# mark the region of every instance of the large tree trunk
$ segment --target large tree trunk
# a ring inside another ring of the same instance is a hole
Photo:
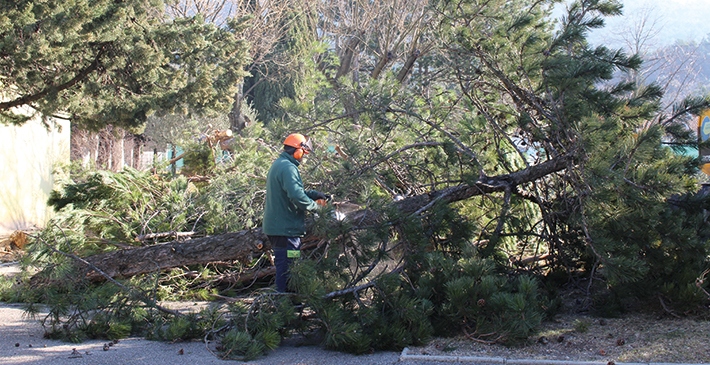
[[[177,241],[161,244],[117,251],[90,256],[84,259],[96,268],[88,268],[88,278],[96,280],[102,280],[104,275],[112,277],[129,277],[140,274],[158,271],[180,266],[232,260],[248,260],[253,254],[265,251],[271,248],[267,237],[258,228],[250,230],[205,237],[182,241]],[[94,269],[99,269],[103,274]]]
[[[180,266],[232,260],[249,261],[254,254],[260,254],[271,249],[270,243],[259,228],[244,231],[173,242],[100,254],[84,258],[92,267],[88,268],[88,277],[95,280],[102,280],[104,275],[112,277],[130,277],[135,275],[158,271]],[[538,179],[566,168],[571,162],[570,156],[562,156],[514,173],[492,177],[481,178],[473,185],[464,184],[425,194],[415,196],[393,203],[402,214],[412,214],[427,210],[437,202],[450,203],[489,193],[508,191],[515,187]],[[373,225],[379,218],[375,212],[366,209],[350,212],[346,216],[355,228]]]

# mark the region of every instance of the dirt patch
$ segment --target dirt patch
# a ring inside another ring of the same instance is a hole
[[[465,338],[445,339],[436,339],[426,346],[410,349],[409,354],[452,356],[502,357],[508,359],[531,359],[542,360],[627,362],[710,363],[710,322],[702,320],[662,318],[641,314],[630,314],[621,318],[605,319],[576,315],[560,315],[553,321],[545,322],[537,335],[532,337],[523,345],[512,347],[479,343]]]
[[[21,256],[25,247],[28,242],[28,237],[26,233],[21,231],[16,231],[9,234],[0,235],[0,262],[10,262],[18,260]]]

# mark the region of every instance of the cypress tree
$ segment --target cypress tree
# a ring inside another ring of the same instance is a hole
[[[107,124],[129,127],[141,126],[151,113],[189,110],[204,113],[227,110],[236,82],[242,77],[241,66],[245,59],[245,46],[240,39],[240,24],[233,20],[224,28],[209,24],[199,16],[166,20],[163,14],[163,2],[158,0],[103,1],[3,1],[0,6],[0,69],[6,94],[0,104],[1,122],[21,124],[31,116],[15,112],[14,107],[30,107],[33,112],[44,117],[70,118],[76,124],[87,128],[98,129]]]

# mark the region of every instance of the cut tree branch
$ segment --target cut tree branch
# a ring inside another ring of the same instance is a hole
[[[72,253],[68,253],[60,250],[41,240],[50,250],[64,256],[72,259],[84,265],[89,268],[94,272],[115,285],[127,293],[135,297],[149,306],[153,307],[162,312],[173,315],[177,317],[182,316],[180,312],[166,308],[156,303],[156,301],[149,297],[143,292],[139,290],[131,288],[117,281],[112,277],[91,263],[80,257]]]

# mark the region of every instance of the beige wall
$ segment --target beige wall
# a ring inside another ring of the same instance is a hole
[[[0,235],[17,230],[25,230],[43,226],[52,215],[52,210],[45,205],[54,184],[53,169],[59,164],[68,164],[70,157],[70,126],[67,121],[55,120],[62,128],[52,127],[48,130],[38,119],[33,119],[20,127],[0,125]]]

